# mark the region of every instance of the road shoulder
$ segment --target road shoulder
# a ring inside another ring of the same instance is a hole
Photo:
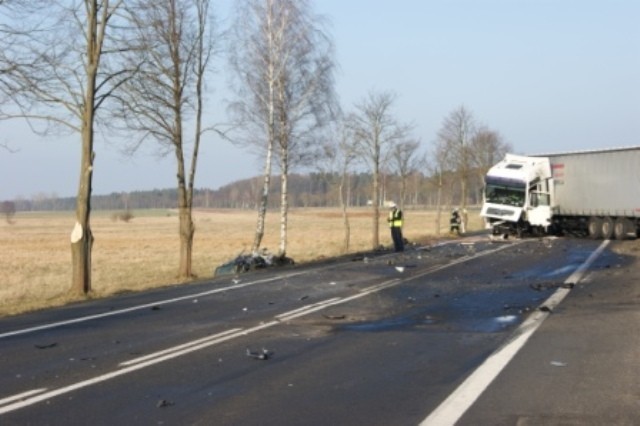
[[[496,425],[637,425],[637,416],[640,411],[640,383],[637,372],[637,361],[640,357],[640,263],[637,254],[638,242],[613,243],[612,251],[577,285],[557,310],[553,312],[524,348],[462,418],[457,425],[487,424]]]

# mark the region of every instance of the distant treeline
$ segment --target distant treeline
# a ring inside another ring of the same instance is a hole
[[[384,177],[379,200],[390,200],[407,205],[435,206],[438,202],[438,189],[441,189],[441,204],[446,205],[461,205],[460,195],[454,176],[446,174],[442,176],[425,176],[419,172],[406,177],[404,184],[404,200],[401,199],[402,181],[398,176],[389,175]],[[339,207],[339,188],[340,176],[320,173],[289,175],[289,207]],[[263,182],[261,176],[234,182],[215,190],[203,188],[194,190],[193,208],[219,208],[256,209]],[[129,210],[142,209],[177,208],[177,188],[142,191],[122,192],[105,195],[92,195],[91,204],[93,210]],[[13,199],[17,211],[54,211],[75,210],[75,197],[62,198],[52,195],[39,194],[29,199]],[[347,176],[344,192],[347,205],[352,207],[366,206],[371,198],[371,174],[362,173]],[[482,179],[479,174],[477,178],[471,179],[471,190],[466,204],[477,204],[481,202]],[[278,208],[280,204],[280,176],[274,176],[271,181],[270,198],[270,208]]]

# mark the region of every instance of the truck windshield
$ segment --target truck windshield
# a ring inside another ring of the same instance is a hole
[[[487,176],[486,179],[486,188],[485,190],[486,202],[496,204],[507,205],[519,207],[523,207],[525,200],[525,191],[526,187],[525,182],[519,181],[517,180]]]

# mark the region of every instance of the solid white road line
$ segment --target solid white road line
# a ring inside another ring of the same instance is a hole
[[[454,425],[487,388],[518,352],[548,316],[549,312],[536,311],[527,318],[518,328],[507,343],[502,346],[491,355],[443,402],[425,419],[421,422],[421,426],[445,426]],[[610,240],[605,240],[573,274],[565,280],[564,284],[576,284],[581,280],[589,267],[606,247]],[[570,289],[565,288],[559,288],[541,305],[553,309],[565,298]]]
[[[502,250],[504,246],[498,249],[480,253],[474,256],[468,256],[410,277],[405,280],[397,278],[363,289],[354,295],[343,298],[333,298],[279,315],[276,320],[268,322],[246,329],[235,328],[210,336],[121,363],[119,366],[123,368],[83,381],[49,391],[45,389],[27,392],[6,398],[1,401],[8,401],[8,405],[0,406],[0,415],[26,407],[37,403],[118,377],[212,346],[236,338],[246,336],[264,329],[279,325],[285,321],[300,317],[331,306],[349,302],[397,285],[472,259]],[[250,283],[228,287],[172,300],[182,300],[208,294],[258,283],[257,281]],[[169,301],[152,303],[144,306],[155,306],[161,303],[168,303]],[[75,321],[92,319],[92,317],[84,317]],[[140,306],[129,310],[140,309]],[[290,274],[285,277],[289,277],[295,274]]]
[[[99,314],[91,315],[58,322],[51,323],[13,331],[7,332],[0,334],[0,339],[12,336],[64,326],[122,314],[177,302],[206,296],[232,290],[281,279],[286,279],[294,276],[303,274],[305,272],[301,271],[295,273],[287,274],[260,280],[253,281],[215,289],[203,292],[170,299],[166,299],[145,304],[133,306],[128,308],[110,311]]]

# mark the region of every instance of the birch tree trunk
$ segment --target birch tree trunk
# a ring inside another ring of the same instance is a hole
[[[278,252],[278,256],[283,257],[286,255],[287,247],[288,204],[288,149],[282,148],[280,154],[282,162],[281,187],[280,214],[280,243]]]
[[[262,189],[258,207],[258,213],[257,222],[252,249],[252,253],[257,253],[261,245],[264,234],[266,216],[268,204],[268,200],[271,176],[273,149],[273,143],[269,143],[267,147],[267,152],[265,158],[265,164]],[[272,142],[272,138],[268,139]]]

